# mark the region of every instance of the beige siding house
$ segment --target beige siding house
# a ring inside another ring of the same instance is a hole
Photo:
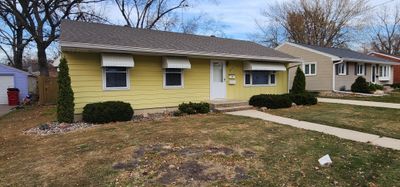
[[[302,59],[303,63],[293,63],[289,65],[289,87],[293,85],[293,80],[295,75],[296,67],[300,66],[305,74],[306,76],[306,89],[312,91],[343,91],[350,90],[352,85],[357,77],[362,76],[369,82],[384,85],[393,83],[393,70],[392,66],[394,63],[381,58],[369,56],[365,54],[346,49],[322,47],[309,45],[286,42],[276,48],[277,50]]]

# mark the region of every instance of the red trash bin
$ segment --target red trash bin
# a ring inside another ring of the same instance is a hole
[[[9,106],[14,106],[19,104],[19,89],[17,88],[8,88],[7,91],[8,98],[8,102]]]

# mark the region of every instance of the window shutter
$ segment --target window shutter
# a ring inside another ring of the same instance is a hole
[[[346,62],[346,75],[349,75],[349,64],[350,63]]]
[[[337,63],[335,66],[335,74],[338,75],[338,69],[339,65]]]
[[[358,64],[355,63],[354,66],[354,75],[357,75]]]
[[[364,75],[367,75],[367,64],[364,64]]]

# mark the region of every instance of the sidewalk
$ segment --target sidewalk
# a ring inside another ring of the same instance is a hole
[[[377,135],[365,133],[357,131],[340,128],[314,123],[287,118],[273,115],[262,112],[255,110],[244,110],[246,111],[229,112],[225,114],[249,117],[256,118],[281,124],[287,125],[298,128],[320,132],[327,134],[333,135],[341,138],[355,141],[359,142],[368,143],[378,146],[387,148],[391,148],[396,150],[400,150],[400,140],[392,138],[385,137],[381,137]]]
[[[351,100],[340,99],[322,98],[318,98],[318,102],[330,103],[343,104],[355,105],[362,106],[376,107],[385,108],[400,109],[400,104],[394,103],[377,102],[369,101]]]

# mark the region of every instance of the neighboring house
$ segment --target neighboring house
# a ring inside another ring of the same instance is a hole
[[[29,59],[24,63],[23,68],[25,70],[26,70],[33,75],[38,76],[40,75],[40,68],[38,63],[36,59]],[[54,66],[52,61],[49,61],[48,64],[49,77],[57,77],[57,68]]]
[[[377,52],[369,52],[371,53],[367,53],[371,56],[373,56],[386,59],[395,62],[397,62],[397,65],[393,65],[393,83],[395,83],[400,84],[400,57]]]
[[[145,109],[159,109],[164,110],[170,107],[175,107],[184,102],[196,102],[214,100],[248,100],[251,96],[262,93],[279,94],[288,92],[286,65],[291,62],[299,62],[299,60],[281,52],[260,45],[253,42],[159,31],[129,28],[129,27],[71,21],[63,21],[61,27],[61,34],[60,43],[63,54],[67,58],[71,79],[71,83],[75,99],[75,113],[79,115],[86,104],[95,102],[117,100],[131,103],[135,110],[150,111]]]
[[[393,62],[380,58],[361,53],[347,49],[334,48],[324,47],[286,42],[277,47],[277,50],[302,59],[304,61],[301,65],[306,77],[306,89],[313,91],[339,91],[350,90],[352,85],[357,77],[360,76],[364,77],[367,81],[383,85],[388,84],[392,84],[393,80],[393,74],[392,69]],[[291,88],[296,69],[297,68],[291,68],[289,71],[289,85]]]
[[[8,104],[8,100],[7,91],[8,88],[18,88],[20,92],[19,96],[21,102],[29,92],[29,82],[31,78],[33,78],[30,73],[17,69],[7,65],[3,64],[0,63],[0,104]]]

